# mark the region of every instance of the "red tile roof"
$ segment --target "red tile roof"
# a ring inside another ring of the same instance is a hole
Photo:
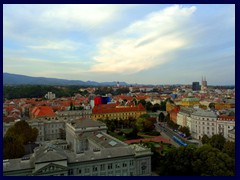
[[[94,106],[93,110],[92,111],[93,114],[97,114],[114,113],[121,112],[138,111],[146,111],[146,109],[142,106],[144,105],[140,104],[137,106],[116,106],[116,104],[106,104],[102,105]]]
[[[220,120],[227,121],[235,121],[235,117],[233,116],[228,116],[220,115],[219,118]]]
[[[52,108],[48,106],[37,106],[35,107],[34,107],[32,111],[31,110],[31,114],[34,116],[32,117],[44,117],[51,116],[55,116],[55,114]]]

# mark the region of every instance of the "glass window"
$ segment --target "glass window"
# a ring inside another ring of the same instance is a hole
[[[89,173],[90,172],[89,168],[85,168],[85,173]]]
[[[105,170],[105,164],[101,164],[100,166],[100,170],[103,171]]]
[[[97,166],[93,166],[93,172],[99,171],[97,169]]]
[[[108,169],[112,169],[112,163],[109,163],[108,165]]]

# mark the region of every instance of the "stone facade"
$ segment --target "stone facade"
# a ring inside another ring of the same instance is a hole
[[[151,150],[135,144],[131,145],[128,145],[114,138],[106,133],[106,127],[103,123],[88,119],[83,120],[76,120],[66,123],[66,140],[57,140],[41,143],[42,145],[35,149],[33,154],[30,155],[21,159],[12,159],[3,161],[3,175],[8,176],[52,176],[50,175],[59,176],[134,176],[147,176],[151,175]]]

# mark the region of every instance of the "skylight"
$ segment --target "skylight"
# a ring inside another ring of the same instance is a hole
[[[108,143],[112,146],[114,146],[118,143],[116,142],[112,140],[113,141],[111,141]]]
[[[95,135],[99,138],[100,138],[104,135],[100,134]]]

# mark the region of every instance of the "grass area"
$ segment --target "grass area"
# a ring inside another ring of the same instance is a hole
[[[132,132],[132,129],[122,129],[121,131],[124,133],[128,134],[128,133]]]
[[[128,140],[124,137],[125,136],[119,135],[115,132],[109,132],[110,135],[122,141]]]

